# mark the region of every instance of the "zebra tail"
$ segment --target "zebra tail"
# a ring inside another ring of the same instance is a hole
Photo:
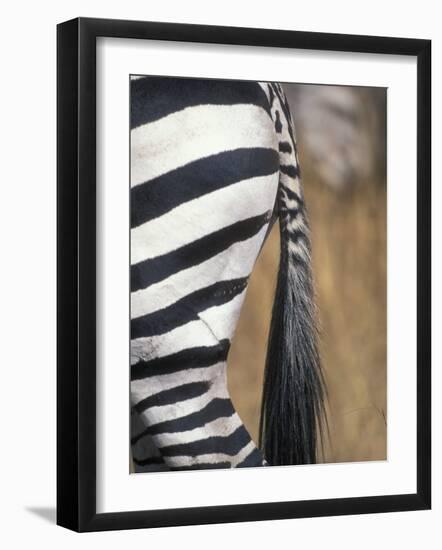
[[[317,442],[323,442],[323,427],[326,423],[324,402],[326,393],[317,344],[317,332],[311,266],[309,229],[299,177],[299,170],[295,151],[290,155],[291,165],[281,173],[278,195],[278,203],[281,247],[279,270],[268,343],[260,421],[260,446],[267,462],[271,465],[309,464],[317,462]]]

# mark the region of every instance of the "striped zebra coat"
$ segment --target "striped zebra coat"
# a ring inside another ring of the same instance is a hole
[[[250,82],[142,77],[131,78],[131,445],[135,471],[148,471],[238,467],[315,462],[318,421],[322,412],[323,386],[316,344],[310,265],[310,243],[292,121],[283,89],[279,84]],[[279,217],[281,235],[280,267],[270,330],[264,385],[259,448],[252,440],[232,404],[227,390],[226,361],[253,266],[272,224]]]

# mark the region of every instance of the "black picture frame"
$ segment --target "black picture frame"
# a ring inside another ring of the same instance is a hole
[[[99,19],[79,18],[59,24],[57,30],[57,179],[58,183],[57,214],[58,237],[57,246],[57,314],[58,318],[57,355],[57,524],[76,531],[91,531],[326,516],[430,509],[431,503],[431,269],[431,206],[431,41],[417,39],[329,34],[321,33]],[[331,51],[404,55],[417,57],[417,397],[417,492],[413,494],[235,505],[109,513],[96,513],[96,252],[96,48],[96,37],[111,37],[219,44],[278,47]]]

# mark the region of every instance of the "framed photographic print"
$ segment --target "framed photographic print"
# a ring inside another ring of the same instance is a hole
[[[79,18],[58,25],[58,241],[57,524],[74,530],[90,531],[427,509],[431,506],[430,207],[431,45],[429,40]]]

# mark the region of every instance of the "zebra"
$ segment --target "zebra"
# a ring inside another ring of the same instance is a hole
[[[130,124],[131,172],[131,341],[130,348],[131,446],[135,472],[226,468],[315,463],[318,436],[324,416],[324,383],[318,351],[312,281],[310,235],[302,188],[294,128],[287,99],[280,83],[179,78],[132,75]],[[232,404],[227,388],[226,371],[227,357],[253,266],[274,222],[279,218],[281,240],[280,261],[265,370],[258,446],[254,443]]]

